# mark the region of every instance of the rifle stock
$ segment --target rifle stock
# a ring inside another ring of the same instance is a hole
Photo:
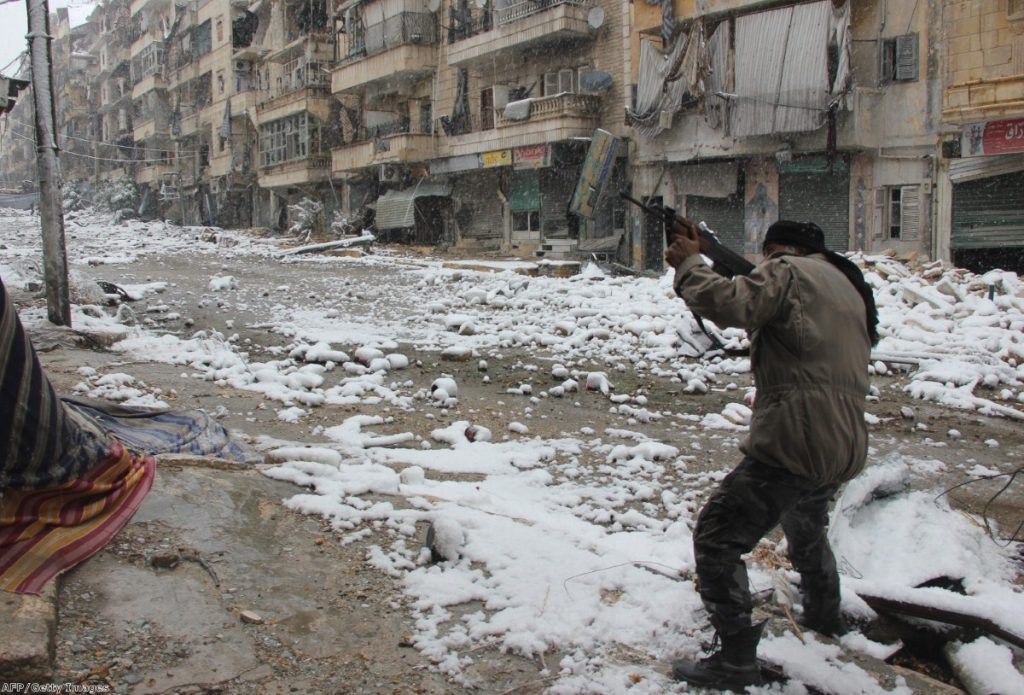
[[[756,267],[744,257],[725,246],[711,230],[702,222],[698,226],[700,236],[709,242],[709,250],[703,253],[713,262],[713,269],[722,276],[731,278],[736,275],[747,275]],[[676,220],[688,221],[676,214],[674,209],[657,203],[644,203],[621,191],[619,196],[645,210],[649,214],[657,216],[663,223],[665,231],[666,244],[670,245],[673,240],[672,228]]]

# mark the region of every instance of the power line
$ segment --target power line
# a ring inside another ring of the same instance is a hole
[[[65,149],[61,149],[60,154],[84,158],[98,161],[115,162],[125,164],[138,163],[169,164],[173,164],[175,160],[161,159],[136,159],[114,158],[101,157],[80,153]],[[29,142],[36,143],[35,139],[20,134],[16,132],[11,132],[12,136]],[[111,143],[99,143],[108,145]]]
[[[114,142],[83,138],[77,136],[58,134],[60,139],[74,140],[89,144],[113,147],[134,151],[139,151],[143,152],[150,151],[161,151],[161,148],[151,147],[139,147],[134,144],[130,146],[120,145]],[[199,155],[203,153],[197,149],[192,151],[184,150],[176,152],[179,156],[186,156]],[[10,118],[13,123],[30,129],[32,126],[16,119]],[[143,160],[133,160],[137,162]]]

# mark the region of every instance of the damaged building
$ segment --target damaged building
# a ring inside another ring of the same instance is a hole
[[[705,220],[731,247],[756,255],[767,226],[777,219],[814,220],[823,227],[830,248],[876,253],[884,250],[968,264],[980,270],[998,266],[1021,271],[1024,140],[1021,103],[1024,91],[1024,4],[973,1],[902,3],[841,1],[745,2],[707,0],[701,4],[634,2],[637,11],[631,49],[635,97],[625,113],[637,140],[633,186],[641,195],[655,195],[693,219]],[[659,267],[663,239],[646,219],[631,218],[631,247],[646,267]],[[995,147],[970,149],[973,132]]]
[[[193,224],[289,229],[289,209],[310,199],[322,205],[324,228],[370,229],[387,241],[513,254],[529,258],[605,257],[640,270],[661,271],[664,243],[659,221],[624,206],[616,191],[651,197],[711,226],[732,247],[753,257],[768,226],[779,218],[817,221],[833,249],[907,254],[956,261],[978,269],[1024,264],[1024,158],[1024,6],[1020,1],[930,0],[915,3],[839,0],[633,0],[106,0],[77,28],[57,12],[58,105],[63,167],[68,178],[132,180],[140,192],[138,214]],[[617,155],[602,175],[605,190],[591,219],[571,214],[569,205],[596,128],[617,139]],[[8,137],[4,163],[11,172],[31,168],[31,151]]]

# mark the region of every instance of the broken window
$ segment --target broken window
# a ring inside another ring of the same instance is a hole
[[[919,239],[920,225],[920,188],[916,185],[880,187],[875,192],[874,229],[874,237],[883,241],[889,240],[913,241]]]
[[[194,29],[192,44],[192,57],[197,58],[209,53],[212,49],[211,24],[209,19]]]
[[[280,163],[304,158],[321,153],[321,123],[305,111],[288,117],[276,120],[261,126],[261,153],[263,166],[270,166]]]
[[[886,84],[896,81],[917,81],[919,76],[919,34],[913,33],[890,38],[882,39],[880,45],[880,84]]]

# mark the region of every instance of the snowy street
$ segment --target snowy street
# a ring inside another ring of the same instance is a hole
[[[68,213],[66,228],[75,328],[99,341],[97,348],[43,346],[41,360],[58,389],[137,406],[202,407],[242,434],[266,459],[256,466],[264,493],[293,544],[359,562],[363,592],[389,611],[374,631],[372,613],[359,613],[369,632],[403,630],[367,648],[365,671],[375,676],[349,692],[357,667],[322,633],[320,651],[289,641],[295,614],[272,602],[273,577],[210,588],[218,606],[261,614],[237,636],[267,666],[254,677],[188,653],[138,651],[127,663],[111,661],[120,646],[73,648],[71,636],[89,635],[88,608],[77,593],[58,634],[58,665],[66,681],[101,666],[118,693],[219,683],[223,692],[252,692],[253,683],[299,683],[307,692],[684,693],[665,673],[670,659],[698,655],[713,633],[692,583],[691,528],[708,491],[736,464],[755,398],[746,357],[707,356],[708,341],[671,288],[670,277],[613,276],[590,264],[569,278],[557,264],[442,258],[377,246],[368,255],[286,254],[285,239],[210,228],[130,221],[112,225],[107,214]],[[782,606],[799,593],[779,533],[761,544],[748,564],[771,628],[758,653],[784,670],[790,681],[750,692],[913,693],[929,688],[877,660],[909,667],[926,658],[870,629],[878,616],[860,596],[871,595],[971,613],[1024,641],[1024,591],[1020,525],[1024,508],[1024,283],[1014,274],[994,271],[982,277],[935,262],[917,268],[895,258],[855,256],[876,293],[882,339],[873,354],[868,469],[845,488],[833,511],[830,537],[843,574],[843,610],[858,628],[837,642],[791,631]],[[0,209],[0,273],[31,333],[46,340],[38,217]],[[1021,651],[984,632],[962,631],[944,641],[954,670],[927,675],[978,684],[978,692],[1024,692]],[[160,532],[151,522],[163,508],[134,521],[124,534],[155,544],[137,549],[140,558],[158,551]],[[430,681],[388,681],[374,665],[429,675]],[[115,283],[132,301],[110,302],[96,281]],[[728,348],[747,346],[743,330],[717,331]],[[188,468],[156,481],[189,491]],[[78,569],[63,581],[74,590]],[[226,559],[233,540],[221,538]],[[424,543],[432,524],[434,549]]]

